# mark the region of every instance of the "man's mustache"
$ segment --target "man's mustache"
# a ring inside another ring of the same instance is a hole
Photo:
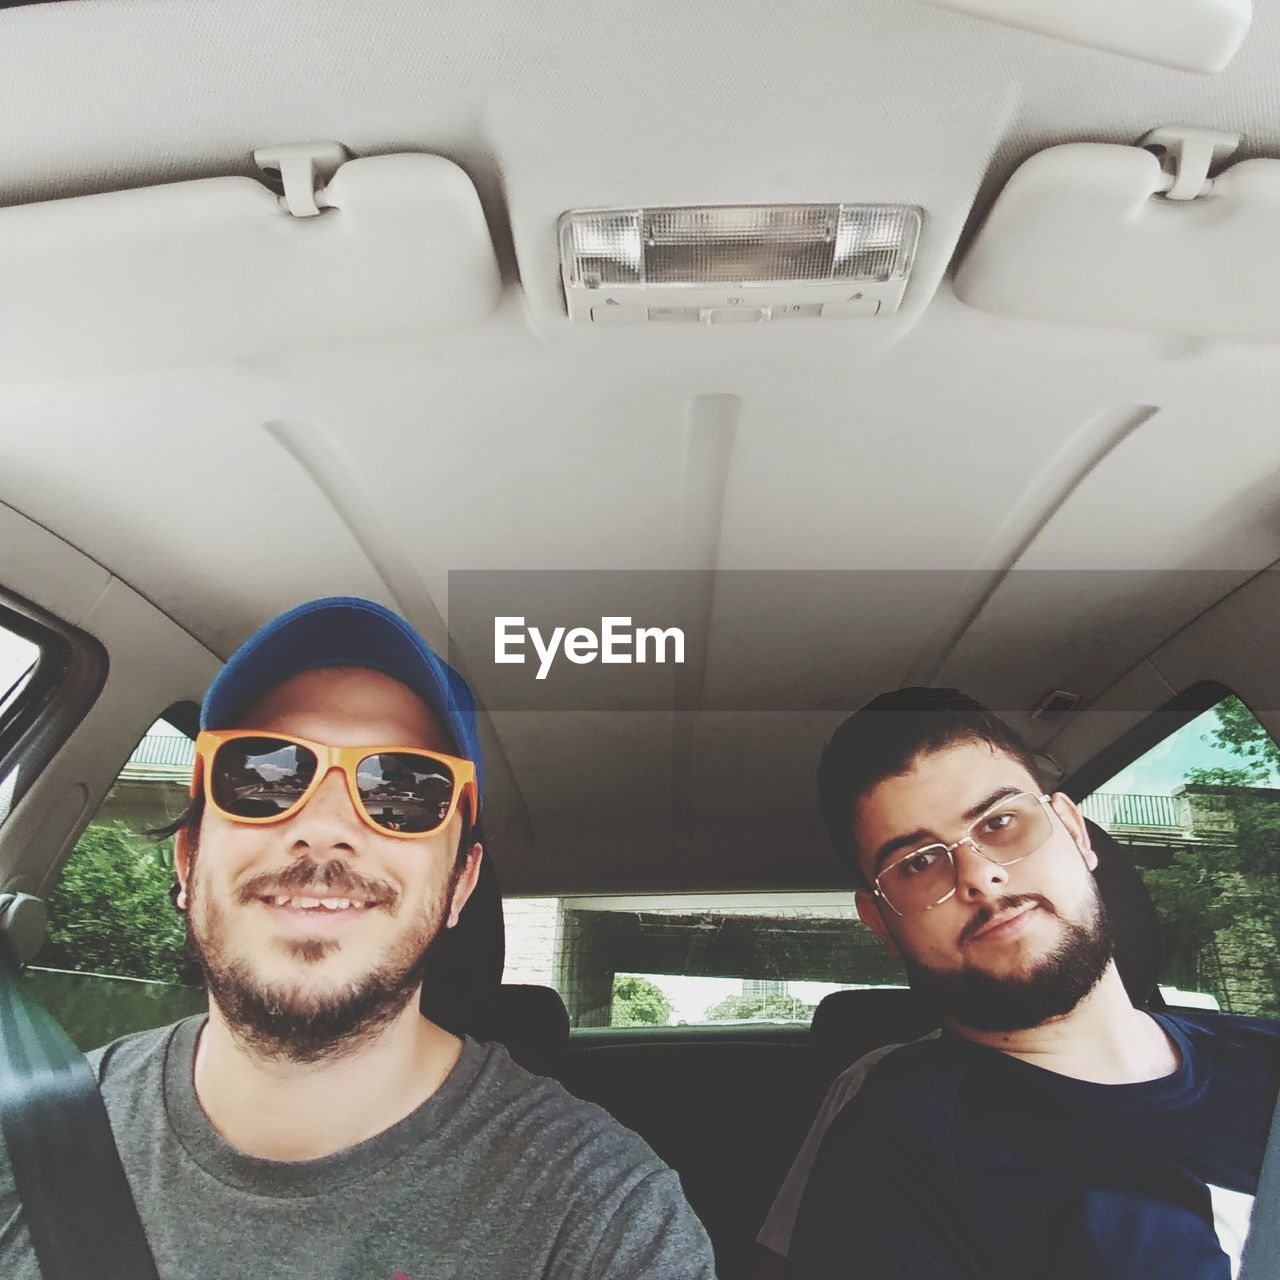
[[[399,896],[390,885],[362,876],[342,859],[330,859],[322,864],[309,857],[302,857],[281,871],[260,873],[243,884],[237,892],[237,900],[243,906],[265,897],[307,895],[322,897],[341,897],[361,899],[375,906],[392,906]]]
[[[958,937],[958,942],[962,946],[971,940],[975,934],[992,921],[996,916],[1026,905],[1038,906],[1052,914],[1056,914],[1056,910],[1048,899],[1041,894],[1030,893],[1005,896],[979,909],[962,929]]]

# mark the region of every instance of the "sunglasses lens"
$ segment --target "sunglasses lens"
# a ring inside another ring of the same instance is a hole
[[[252,737],[232,740],[219,746],[214,756],[210,776],[212,796],[217,807],[233,817],[266,818],[278,816],[295,806],[316,774],[317,758],[308,748],[273,737]]]
[[[372,755],[362,760],[357,769],[358,787],[366,812],[376,824],[392,831],[414,833],[426,833],[437,829],[444,823],[453,795],[456,781],[453,771],[443,762],[410,753],[389,752]]]

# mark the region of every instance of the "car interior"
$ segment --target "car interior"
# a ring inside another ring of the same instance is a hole
[[[1235,838],[1206,809],[1280,797],[1266,763],[1280,737],[1280,251],[1280,11],[1244,1],[1021,6],[1006,0],[620,5],[260,3],[69,0],[0,8],[0,112],[7,124],[0,224],[0,922],[35,991],[65,1026],[84,1015],[48,974],[67,971],[143,983],[97,958],[55,960],[10,909],[18,894],[53,902],[99,812],[163,781],[172,817],[202,694],[236,645],[284,608],[323,595],[365,596],[395,608],[471,680],[482,712],[485,856],[480,888],[431,963],[422,1008],[449,1029],[507,1043],[517,1060],[609,1110],[677,1170],[728,1279],[753,1275],[756,1234],[829,1084],[863,1053],[936,1027],[852,912],[852,884],[824,834],[813,781],[821,745],[844,717],[883,689],[954,686],[991,705],[1036,751],[1047,790],[1067,792],[1089,815],[1124,980],[1136,1004],[1280,1015],[1280,859],[1219,876],[1256,906],[1248,942],[1228,920],[1193,940],[1175,871],[1210,865]],[[146,1009],[91,1023],[104,1039],[197,1009],[176,973]],[[647,660],[593,661],[608,619],[654,630]],[[1167,783],[1151,781],[1175,739],[1212,745]],[[162,721],[180,763],[142,759]],[[1233,739],[1224,705],[1247,707],[1253,737]],[[138,838],[165,816],[138,801]],[[688,1015],[677,979],[707,993]],[[543,914],[555,938],[530,960]]]

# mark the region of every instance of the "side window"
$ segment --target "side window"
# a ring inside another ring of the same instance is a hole
[[[77,845],[49,895],[46,940],[28,974],[37,994],[81,1048],[94,1047],[128,1032],[165,1024],[203,1007],[202,993],[191,989],[192,968],[186,956],[185,920],[172,908],[170,892],[174,880],[172,838],[158,839],[151,832],[174,821],[185,809],[194,743],[164,719],[157,721],[139,743]]]
[[[24,701],[23,696],[35,673],[40,656],[39,646],[32,641],[9,630],[0,623],[0,739],[7,738],[6,727],[11,725]],[[7,816],[12,802],[12,787],[17,777],[12,772],[0,777],[0,822]]]
[[[1280,749],[1242,702],[1229,696],[1169,736],[1081,801],[1083,812],[1125,844],[1142,872],[1162,920],[1166,957],[1159,984],[1168,1002],[1252,1015],[1280,1016]]]
[[[30,640],[0,627],[0,721],[4,718],[8,709],[18,701],[25,686],[34,672],[40,652],[39,647]]]

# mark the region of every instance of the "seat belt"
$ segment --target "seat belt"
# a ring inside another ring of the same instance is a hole
[[[156,1268],[120,1158],[94,1071],[60,1026],[26,990],[19,967],[32,956],[44,933],[44,903],[25,894],[0,894],[0,1126],[28,1231],[44,1280],[157,1280]]]
[[[1261,1168],[1239,1271],[1235,1280],[1280,1280],[1280,1096],[1278,1096]]]

